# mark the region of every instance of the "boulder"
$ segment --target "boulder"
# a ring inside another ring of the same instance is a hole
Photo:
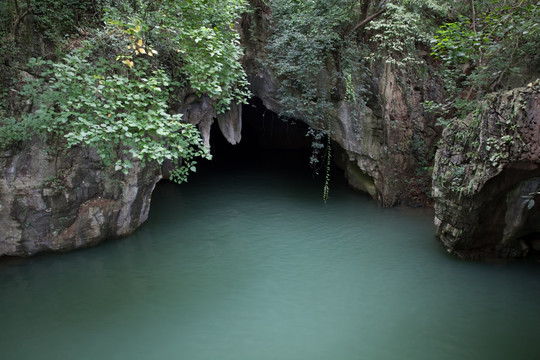
[[[540,81],[526,87],[490,95],[484,102],[479,113],[472,114],[463,121],[454,121],[443,133],[441,144],[436,154],[433,176],[433,191],[437,236],[449,252],[467,259],[490,258],[519,258],[539,250],[538,245],[540,238]]]
[[[19,256],[27,256],[42,252],[60,252],[95,245],[109,238],[121,237],[131,233],[147,219],[150,206],[151,195],[155,185],[161,177],[158,165],[148,165],[144,168],[137,162],[133,160],[133,168],[126,174],[114,170],[114,166],[104,166],[98,155],[92,150],[76,147],[66,150],[58,149],[35,138],[34,141],[23,144],[17,149],[11,149],[0,153],[0,168],[2,172],[0,179],[0,255]]]

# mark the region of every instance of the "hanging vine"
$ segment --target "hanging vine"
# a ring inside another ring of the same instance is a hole
[[[326,163],[325,182],[323,190],[323,200],[326,206],[329,196],[329,188],[330,178],[331,160],[332,156],[331,149],[331,125],[330,118],[331,117],[327,116],[327,129],[326,133],[327,137],[327,144]]]

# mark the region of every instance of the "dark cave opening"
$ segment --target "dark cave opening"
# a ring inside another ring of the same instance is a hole
[[[260,166],[269,166],[293,168],[303,171],[314,171],[310,166],[309,161],[311,154],[311,137],[305,135],[310,127],[299,121],[284,121],[275,113],[265,108],[261,100],[253,97],[248,104],[242,106],[242,139],[237,145],[231,145],[222,134],[216,121],[212,126],[210,140],[211,153],[214,158],[210,161],[205,161],[200,164],[203,168],[211,167],[221,169],[229,169]]]
[[[522,197],[526,202],[527,206],[526,207],[527,217],[524,223],[520,238],[527,246],[529,250],[528,256],[540,260],[540,192],[536,191],[535,193],[529,194],[528,198]]]
[[[253,171],[262,173],[270,171],[284,177],[302,177],[306,183],[315,184],[322,193],[325,185],[327,159],[326,154],[326,136],[322,138],[318,164],[312,164],[311,159],[313,155],[312,146],[312,136],[308,135],[309,126],[303,122],[289,119],[285,120],[272,111],[267,109],[259,98],[254,97],[246,104],[242,106],[241,127],[241,140],[233,146],[224,136],[216,119],[211,126],[209,142],[212,160],[196,159],[196,172],[189,174],[187,182],[196,182],[220,173],[234,173],[241,176]],[[337,160],[342,157],[342,149],[332,140],[332,154],[330,168],[329,187],[331,195],[333,190],[349,188],[345,176],[343,168]],[[166,183],[170,181],[166,175],[167,167],[161,167],[165,178],[161,181]]]
[[[477,230],[473,237],[479,246],[491,246],[498,243],[500,248],[501,257],[526,257],[536,259],[540,259],[540,193],[538,192],[540,184],[540,168],[531,163],[519,162],[505,169],[499,174],[488,181],[484,187],[481,198],[485,200],[484,209],[479,218]]]

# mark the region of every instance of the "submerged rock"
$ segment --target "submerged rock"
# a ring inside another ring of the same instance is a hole
[[[11,150],[0,153],[0,168],[2,172],[0,179],[0,255],[27,256],[42,252],[57,252],[95,245],[109,238],[124,236],[131,233],[147,219],[150,206],[151,195],[155,185],[161,176],[158,166],[141,167],[138,162],[133,162],[133,168],[125,175],[117,171],[111,166],[106,167],[94,151],[82,148],[74,148],[66,150],[53,150],[50,145],[38,141],[26,143],[18,150]]]
[[[519,258],[539,250],[540,236],[540,81],[536,84],[493,95],[486,99],[483,109],[479,115],[471,114],[465,121],[452,123],[443,133],[441,144],[437,152],[433,176],[433,194],[435,202],[435,220],[438,238],[450,252],[467,259],[486,258]]]

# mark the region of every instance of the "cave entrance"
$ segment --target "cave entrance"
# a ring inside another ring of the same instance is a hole
[[[535,259],[540,259],[540,177],[537,176],[522,182],[520,198],[519,199],[522,205],[521,214],[522,220],[520,225],[519,234],[520,239],[525,243],[529,250],[528,256]],[[540,172],[540,168],[538,168],[536,173]]]
[[[493,239],[498,239],[500,250],[503,257],[531,257],[536,259],[540,257],[540,167],[528,162],[521,162],[504,169],[501,173],[488,181],[484,188],[482,198],[487,199],[482,214],[479,219],[479,226],[475,238],[489,244],[494,243]]]
[[[292,168],[303,171],[314,171],[310,166],[309,161],[311,154],[311,137],[306,136],[309,126],[299,121],[284,121],[275,113],[265,108],[261,100],[253,97],[248,104],[242,106],[242,122],[241,141],[235,145],[231,145],[222,134],[216,121],[211,127],[210,145],[213,158],[211,162],[205,161],[203,167],[216,167],[220,169],[233,169],[258,166],[288,168]]]

